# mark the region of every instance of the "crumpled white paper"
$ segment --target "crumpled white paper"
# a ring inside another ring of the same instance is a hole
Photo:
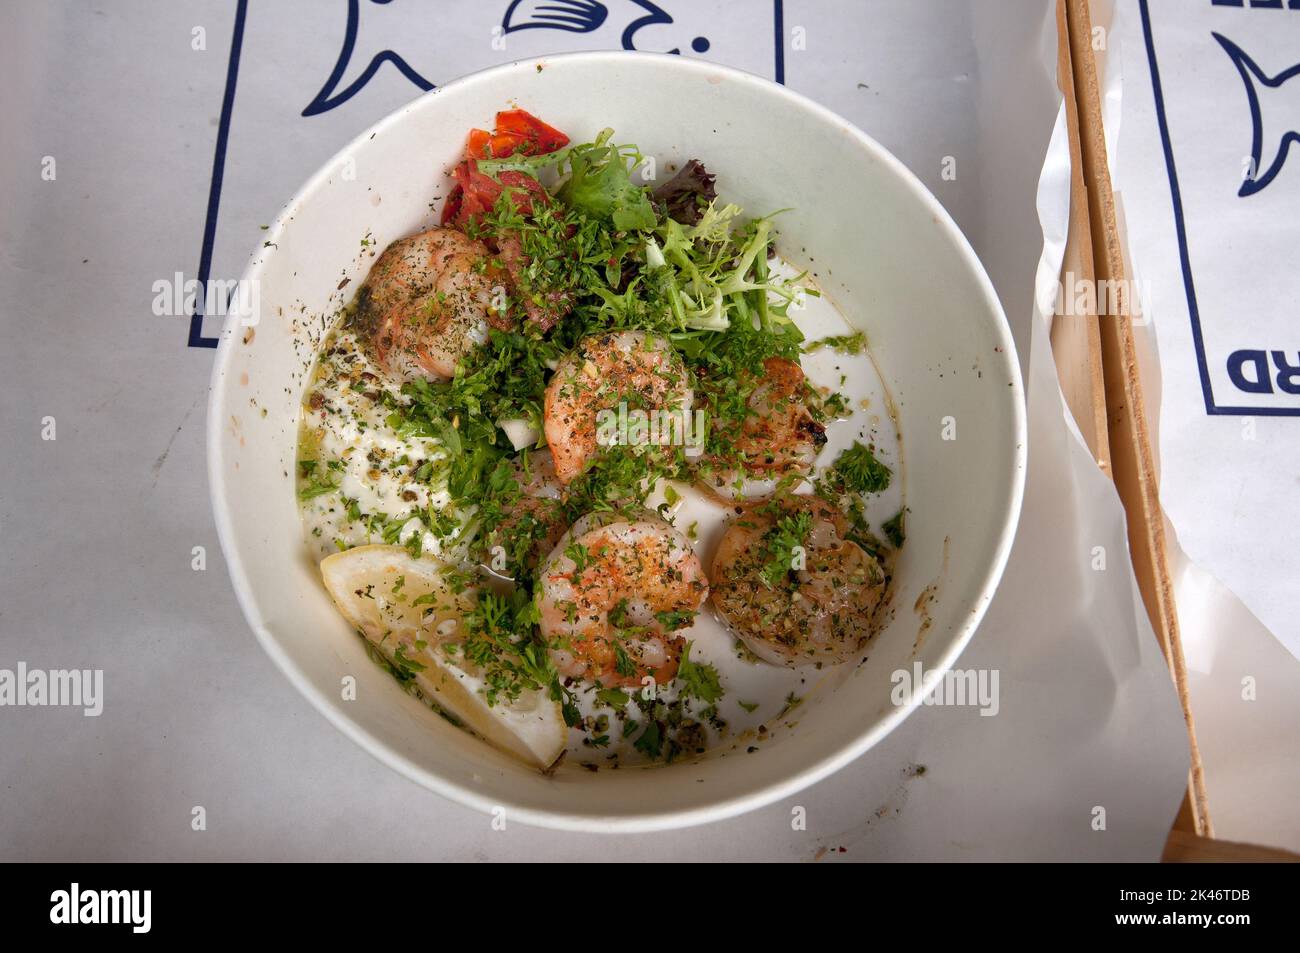
[[[220,559],[208,505],[201,428],[211,351],[185,347],[189,317],[151,314],[152,282],[195,270],[199,259],[237,5],[212,0],[188,4],[115,3],[97,16],[83,4],[24,5],[0,39],[13,79],[5,85],[0,274],[7,345],[1,352],[4,528],[0,661],[103,668],[106,699],[100,718],[59,710],[6,710],[0,718],[0,773],[9,780],[0,832],[8,858],[700,859],[1157,859],[1186,783],[1187,754],[1178,705],[1127,565],[1124,519],[1113,489],[1069,427],[1047,344],[1045,317],[1033,310],[1036,275],[1056,276],[1062,252],[1069,178],[1055,78],[1055,16],[1051,0],[1020,4],[1016,18],[993,17],[975,2],[765,3],[657,1],[681,22],[643,26],[638,45],[689,50],[774,77],[778,34],[786,83],[844,114],[905,160],[951,210],[989,270],[1012,322],[1028,384],[1030,439],[1025,511],[1003,583],[960,666],[999,670],[999,714],[986,718],[974,707],[923,707],[867,755],[826,781],[769,808],[704,829],[612,838],[507,827],[436,797],[381,766],[322,720],[265,659],[240,616]],[[541,29],[506,34],[506,50],[493,47],[507,2],[284,3],[247,5],[212,251],[213,277],[235,277],[281,203],[344,142],[420,90],[393,57],[436,84],[516,55],[616,45],[648,4],[608,0],[606,19],[590,35]],[[58,441],[39,442],[41,416],[58,417]],[[41,182],[40,157],[57,157],[58,180]],[[347,45],[349,5],[360,11],[353,44]],[[206,831],[191,829],[196,806],[205,809]]]
[[[1300,59],[1300,10],[1154,0],[1094,5],[1094,22],[1111,27],[1104,63],[1105,120],[1114,184],[1126,227],[1126,251],[1147,301],[1137,338],[1150,422],[1156,427],[1163,503],[1193,710],[1216,837],[1300,849],[1300,661],[1300,628],[1296,613],[1300,559],[1292,531],[1300,515],[1300,422],[1300,402],[1277,386],[1277,364],[1269,353],[1272,393],[1240,391],[1226,368],[1233,352],[1289,349],[1288,362],[1300,363],[1294,303],[1300,293],[1300,275],[1281,251],[1296,244],[1300,154],[1295,154],[1264,184],[1283,136],[1300,115],[1277,98],[1300,95],[1300,81],[1274,89],[1254,75],[1248,88],[1237,66],[1240,51],[1249,51],[1270,82]],[[1260,162],[1252,162],[1251,88],[1261,100]],[[1150,63],[1154,54],[1168,142],[1163,136]],[[1208,387],[1202,387],[1197,347],[1208,368]],[[1177,207],[1170,177],[1170,155],[1178,184]],[[1254,181],[1242,176],[1257,166]]]

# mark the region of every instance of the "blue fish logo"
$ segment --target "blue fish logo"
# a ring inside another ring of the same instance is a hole
[[[352,57],[355,50],[360,20],[360,0],[348,0],[348,16],[344,42],[334,68],[321,89],[301,114],[306,117],[324,113],[348,101],[365,86],[386,61],[390,63],[419,88],[426,92],[434,88],[434,84],[427,80],[398,54],[388,48],[374,54],[362,72],[345,85]],[[376,6],[387,6],[393,0],[368,0]]]
[[[505,33],[529,29],[550,29],[580,33],[595,32],[608,18],[608,7],[596,0],[512,0],[501,23]]]
[[[392,46],[402,36],[400,20],[378,16],[377,8],[396,8],[395,0],[347,0],[347,22],[343,44],[332,71],[322,87],[303,111],[302,116],[320,115],[345,103],[358,93],[387,62],[423,92],[435,86],[405,58],[378,40],[385,32]],[[530,30],[549,30],[590,35],[626,19],[620,38],[622,48],[636,50],[636,36],[642,29],[675,24],[676,30],[685,32],[687,28],[651,0],[610,0],[610,4],[592,0],[511,0],[497,31],[503,36]],[[711,42],[705,36],[695,36],[690,45],[694,52],[701,54],[710,50]],[[611,18],[611,3],[626,11],[625,16]],[[659,46],[668,46],[662,30],[654,29]],[[409,4],[401,9],[404,15],[414,15]],[[680,48],[674,47],[663,52],[680,53]],[[359,39],[363,26],[363,7],[365,36]],[[378,48],[376,52],[366,60],[366,54]]]
[[[1278,97],[1276,91],[1300,72],[1300,63],[1272,77],[1268,76],[1239,46],[1218,33],[1213,33],[1214,38],[1219,42],[1240,74],[1248,98],[1252,124],[1252,137],[1250,173],[1243,182],[1238,192],[1238,197],[1246,197],[1257,193],[1267,187],[1279,173],[1285,163],[1291,144],[1300,141],[1300,133],[1289,127],[1271,147],[1269,163],[1264,165],[1264,102],[1274,103]],[[1277,106],[1270,109],[1270,115],[1278,115]]]
[[[501,26],[505,35],[535,28],[589,34],[599,30],[610,18],[610,6],[597,0],[512,0],[505,13]],[[635,6],[642,15],[629,20],[619,39],[624,49],[636,51],[635,34],[643,28],[674,23],[674,18],[659,6],[649,0],[623,0]],[[696,36],[691,43],[692,50],[697,53],[707,52],[712,44],[705,36]],[[677,54],[682,51],[675,47],[664,52]]]

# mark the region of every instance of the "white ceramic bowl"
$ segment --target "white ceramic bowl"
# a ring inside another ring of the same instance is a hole
[[[721,819],[785,797],[839,769],[885,736],[916,704],[893,704],[891,674],[918,661],[931,676],[947,671],[970,638],[995,591],[1013,538],[1023,492],[1026,430],[1022,389],[1013,342],[994,290],[970,246],[938,202],[901,163],[860,130],[812,101],[752,75],[677,56],[610,52],[573,54],[514,63],[471,75],[419,98],[361,134],[311,178],[275,220],[243,278],[259,291],[259,323],[232,314],[223,332],[212,379],[208,426],[209,474],[217,527],[236,593],[249,624],[278,666],[327,718],[380,760],[436,792],[486,812],[502,806],[513,820],[566,829],[609,831],[661,829]],[[663,163],[699,156],[719,177],[725,198],[753,212],[790,208],[780,219],[780,251],[799,265],[814,259],[822,287],[868,338],[896,404],[905,457],[908,535],[896,572],[893,619],[876,639],[869,658],[834,691],[801,706],[795,724],[750,755],[738,752],[660,767],[591,773],[573,768],[545,778],[432,715],[366,659],[362,642],[335,611],[303,544],[293,479],[298,409],[323,322],[362,280],[371,260],[360,243],[367,234],[379,247],[432,223],[431,197],[447,194],[446,170],[461,156],[467,131],[513,104],[521,105],[583,142],[607,125]],[[347,674],[357,678],[357,700],[343,701],[341,683]],[[957,439],[944,439],[945,418],[954,418]]]

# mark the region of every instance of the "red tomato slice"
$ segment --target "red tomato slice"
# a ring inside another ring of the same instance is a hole
[[[457,213],[457,221],[462,222],[490,211],[500,194],[501,186],[497,181],[477,170],[477,162],[473,159],[467,159],[459,164],[452,173],[463,193],[462,201]]]
[[[495,132],[475,128],[470,130],[467,142],[467,158],[457,165],[452,174],[457,184],[449,194],[441,216],[442,224],[462,224],[491,210],[504,188],[510,188],[513,202],[522,213],[531,214],[535,202],[548,203],[551,197],[534,177],[519,171],[507,169],[494,178],[478,171],[476,160],[482,158],[505,158],[519,154],[532,156],[551,153],[567,145],[570,138],[521,108],[497,113]]]
[[[492,210],[503,190],[508,188],[516,208],[524,214],[531,214],[536,203],[547,204],[551,199],[540,182],[528,174],[514,170],[505,170],[495,179],[478,170],[476,160],[470,158],[457,165],[452,174],[457,184],[449,195],[442,214],[442,223],[463,224]]]
[[[463,204],[464,190],[460,185],[456,185],[449,193],[441,215],[440,224],[444,226],[457,220]]]
[[[524,110],[516,109],[496,113],[496,131],[498,135],[503,134],[515,135],[528,140],[536,146],[526,154],[535,155],[548,154],[566,146],[570,141],[568,136]]]
[[[492,134],[484,130],[475,128],[470,130],[468,137],[467,148],[467,155],[471,157],[483,157],[487,154],[486,150],[489,148],[489,144]]]
[[[534,203],[549,204],[550,196],[538,180],[532,176],[518,170],[504,170],[497,176],[502,186],[511,189],[511,197],[517,209],[525,214],[532,214]]]
[[[517,153],[530,154],[533,141],[522,136],[510,133],[492,133],[479,129],[472,129],[468,137],[467,153],[470,158],[480,159],[489,158],[506,158]]]
[[[494,158],[505,158],[518,153],[529,155],[534,154],[533,148],[534,144],[532,140],[512,134],[497,133],[490,139],[490,148]]]

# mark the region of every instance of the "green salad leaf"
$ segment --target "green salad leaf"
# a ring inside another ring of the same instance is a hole
[[[642,157],[638,151],[608,143],[613,131],[607,128],[591,143],[571,147],[567,156],[569,176],[556,193],[556,197],[567,206],[612,222],[615,228],[624,231],[653,229],[658,221],[646,189],[632,182],[632,172],[640,164]]]

